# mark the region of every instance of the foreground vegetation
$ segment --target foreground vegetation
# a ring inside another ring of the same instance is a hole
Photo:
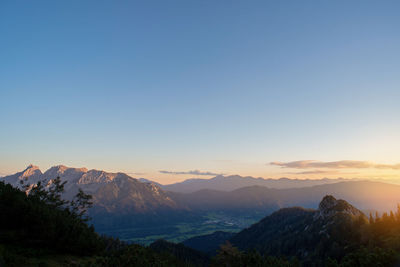
[[[152,249],[137,245],[129,245],[118,240],[98,235],[94,230],[93,226],[88,226],[85,213],[91,202],[89,197],[80,190],[73,201],[64,201],[61,196],[65,185],[57,178],[47,183],[41,182],[35,187],[31,188],[28,195],[8,184],[0,183],[0,207],[2,218],[0,222],[0,266],[116,266],[185,266],[182,262],[172,255],[155,253]]]

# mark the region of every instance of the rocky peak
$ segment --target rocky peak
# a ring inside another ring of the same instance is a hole
[[[315,215],[319,218],[325,219],[328,218],[332,217],[338,214],[346,214],[355,217],[361,216],[365,216],[362,212],[344,200],[338,200],[334,197],[331,195],[326,195],[322,200],[319,205],[319,212]]]
[[[32,164],[29,164],[26,169],[26,170],[29,169],[39,169],[39,167]]]
[[[28,171],[32,171],[39,170],[39,167],[32,164],[28,165],[27,168],[22,172]]]
[[[65,173],[86,173],[88,170],[85,168],[74,168],[68,167],[64,165],[58,165],[52,167],[45,172],[45,174],[50,175],[62,175]]]
[[[81,172],[86,173],[88,171],[87,168],[76,168],[70,167],[63,165],[58,165],[51,168],[49,169],[61,174],[67,171],[77,172]]]
[[[19,177],[24,178],[29,177],[36,174],[41,174],[41,172],[38,166],[35,166],[31,164],[21,173],[23,174]]]
[[[321,211],[325,211],[332,208],[333,207],[337,204],[337,202],[336,198],[331,195],[326,195],[322,200],[319,205],[319,210]]]

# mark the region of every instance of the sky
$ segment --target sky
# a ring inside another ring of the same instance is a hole
[[[45,170],[54,165],[63,165],[125,172],[135,177],[144,177],[163,183],[179,181],[192,177],[209,178],[217,174],[236,174],[263,177],[319,178],[323,177],[372,178],[398,179],[400,172],[400,89],[400,5],[399,1],[191,1],[0,1],[0,176],[20,171],[32,163]]]

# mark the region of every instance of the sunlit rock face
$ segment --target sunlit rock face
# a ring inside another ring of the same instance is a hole
[[[92,170],[88,171],[81,176],[78,182],[78,184],[85,184],[98,183],[102,183],[111,182],[117,175],[117,173],[108,173],[103,171],[95,170]]]
[[[52,167],[42,174],[42,179],[46,180],[50,180],[55,178],[59,176],[64,183],[64,181],[68,182],[65,185],[65,189],[67,193],[72,190],[75,194],[76,189],[74,191],[75,185],[80,178],[88,171],[86,168],[71,168],[63,165],[60,165]]]

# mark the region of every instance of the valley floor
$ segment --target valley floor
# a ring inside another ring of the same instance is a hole
[[[199,221],[191,222],[179,222],[153,226],[143,227],[145,226],[125,227],[119,227],[116,229],[101,229],[95,228],[99,232],[111,236],[118,237],[120,240],[138,244],[146,245],[150,244],[159,239],[162,239],[177,243],[181,242],[195,236],[210,234],[216,231],[233,232],[238,232],[255,223],[265,216],[266,214],[259,212],[254,212],[253,214],[241,215],[230,214],[226,212],[220,212],[206,212]]]

